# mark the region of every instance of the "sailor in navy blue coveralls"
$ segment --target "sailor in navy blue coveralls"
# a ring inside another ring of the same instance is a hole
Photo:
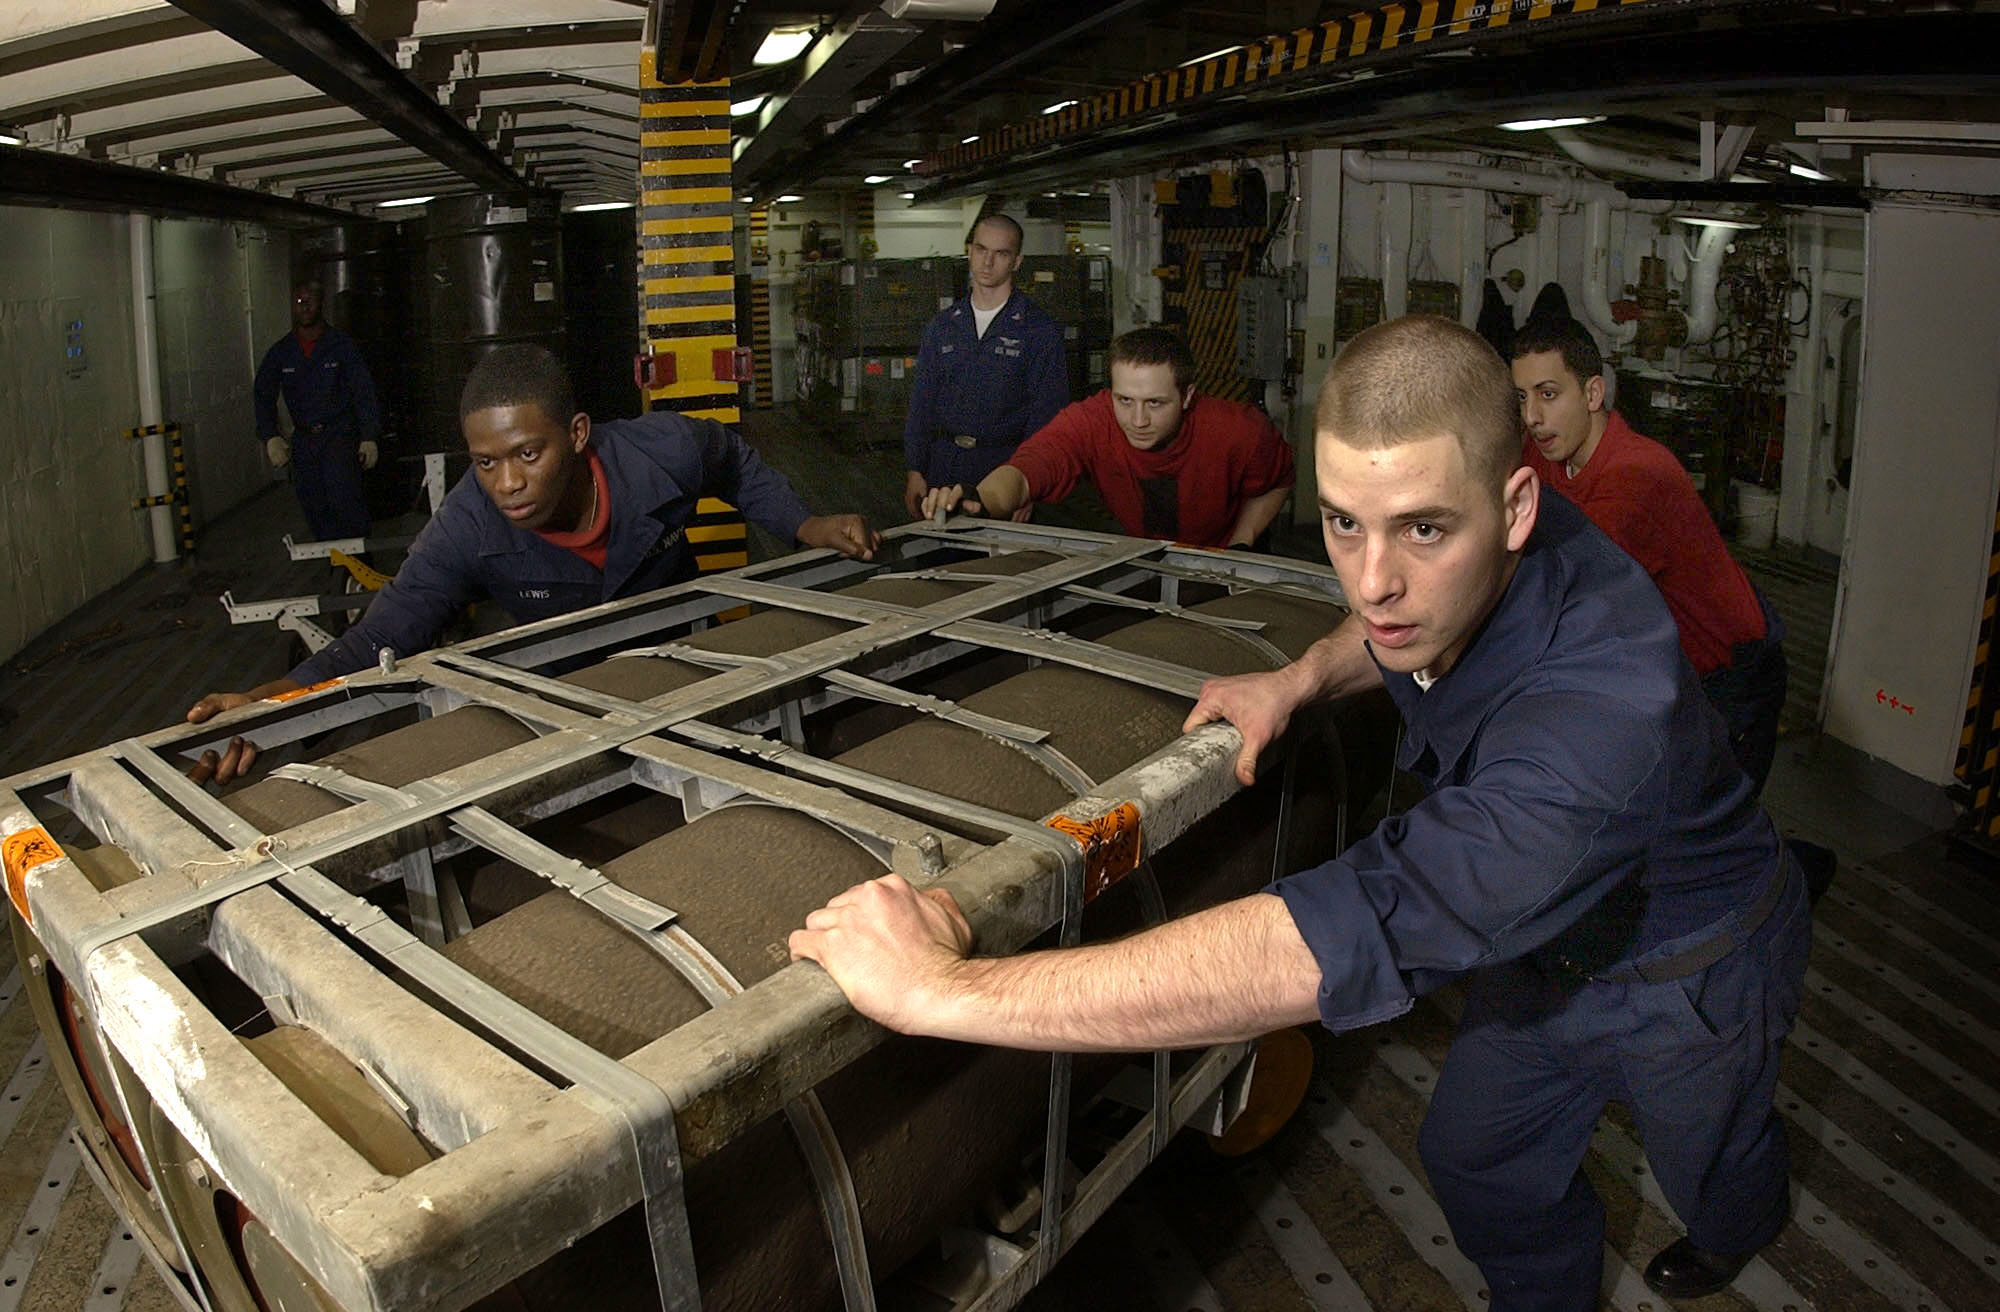
[[[610,502],[611,534],[602,571],[574,552],[508,522],[469,470],[422,530],[402,566],[353,628],[285,676],[301,686],[373,666],[384,646],[406,655],[431,648],[448,620],[469,602],[490,596],[518,623],[528,623],[684,581],[697,572],[685,531],[702,496],[724,499],[786,543],[811,514],[795,490],[731,430],[717,422],[657,410],[632,420],[607,421],[590,427],[590,446],[604,465]]]
[[[906,469],[920,473],[931,488],[959,484],[972,487],[1006,461],[1017,445],[1049,422],[1069,401],[1065,340],[1062,327],[1016,288],[982,336],[978,334],[970,298],[960,299],[933,317],[923,332],[905,425]]]
[[[320,320],[317,285],[303,284],[294,290],[294,331],[279,339],[265,354],[256,375],[253,392],[258,438],[264,440],[278,436],[277,399],[281,391],[294,426],[290,444],[295,490],[314,540],[366,537],[371,525],[363,486],[360,444],[377,440],[382,425],[372,379],[352,338]],[[302,303],[309,292],[310,308]]]
[[[1594,1311],[1604,1262],[1604,1211],[1580,1166],[1606,1101],[1629,1104],[1658,1183],[1701,1250],[1746,1254],[1770,1241],[1787,1220],[1787,1151],[1772,1101],[1780,1052],[1797,1010],[1810,924],[1803,881],[1731,754],[1725,729],[1684,658],[1672,618],[1643,571],[1566,500],[1544,488],[1537,525],[1500,605],[1454,667],[1424,691],[1410,674],[1382,672],[1408,727],[1398,764],[1428,785],[1429,795],[1327,864],[1274,884],[1322,968],[1320,1015],[1332,1030],[1352,1029],[1403,1014],[1417,996],[1472,971],[1467,1006],[1420,1135],[1421,1158],[1459,1244],[1489,1278],[1495,1310]]]

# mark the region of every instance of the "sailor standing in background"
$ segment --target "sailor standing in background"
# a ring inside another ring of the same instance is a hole
[[[967,238],[971,293],[938,313],[923,331],[905,427],[906,475],[905,502],[909,515],[917,518],[928,490],[957,484],[972,488],[1012,455],[1014,448],[1052,419],[1070,401],[1063,329],[1012,284],[1021,261],[1022,229],[1013,218],[996,213],[977,221]]]
[[[302,280],[293,287],[292,310],[293,329],[268,349],[255,376],[254,395],[257,429],[273,468],[294,464],[294,487],[314,540],[366,537],[371,525],[361,475],[377,463],[380,415],[372,379],[353,339],[322,319],[322,288],[315,280]],[[293,422],[293,436],[289,442],[279,432],[276,403],[281,390]]]

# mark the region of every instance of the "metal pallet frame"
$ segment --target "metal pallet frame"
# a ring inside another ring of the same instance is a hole
[[[918,609],[818,592],[872,568],[812,551],[418,657],[290,700],[135,739],[0,782],[0,833],[43,823],[25,798],[66,807],[102,840],[120,845],[151,877],[100,894],[65,857],[33,868],[23,882],[35,930],[155,1102],[239,1196],[345,1307],[383,1309],[462,1306],[644,1198],[649,1204],[667,1306],[695,1306],[678,1169],[799,1098],[881,1039],[817,968],[794,966],[746,989],[617,1063],[599,1055],[462,970],[343,887],[429,871],[432,860],[477,844],[538,868],[545,852],[514,827],[631,782],[679,796],[690,815],[743,799],[799,809],[837,827],[908,878],[940,881],[963,906],[982,952],[1011,952],[1055,924],[1073,941],[1083,900],[1084,853],[1058,830],[809,757],[756,731],[797,722],[803,708],[882,693],[880,685],[973,648],[1016,651],[1191,697],[1204,675],[1041,629],[1049,615],[1110,600],[1101,593],[1158,579],[1168,612],[1183,577],[1339,600],[1331,570],[1075,531],[979,522],[897,530],[906,560],[949,549],[1057,551],[1064,559]],[[267,748],[415,703],[433,710],[478,703],[516,716],[536,738],[400,790],[355,787],[350,807],[266,836],[185,779],[176,762],[239,733]],[[443,1155],[400,1180],[380,1175],[319,1121],[208,1013],[170,968],[204,949],[355,1062]],[[695,625],[744,601],[833,616],[858,626],[775,658],[749,661],[641,704],[554,682],[521,667],[599,652]],[[1044,1220],[1038,1243],[972,1304],[985,1309],[1015,1302],[1242,1060],[1246,1047],[1215,1048],[1172,1086],[1156,1059],[1153,1113],[1088,1177],[1067,1210],[1056,1185],[1067,1124],[1067,1062],[1053,1065]],[[1147,858],[1234,793],[1235,730],[1210,725],[1103,782],[1058,813],[1084,823],[1136,803]],[[381,970],[390,961],[463,1019],[442,1015]],[[859,686],[845,664],[886,656]],[[608,887],[577,876],[567,886],[588,901]],[[647,904],[630,922],[673,914]]]

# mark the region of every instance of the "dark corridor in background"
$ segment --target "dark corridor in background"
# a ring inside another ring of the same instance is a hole
[[[504,344],[535,341],[567,360],[579,407],[595,420],[636,417],[644,408],[631,368],[638,337],[636,208],[559,214],[556,198],[481,195],[435,199],[425,218],[399,222],[359,221],[315,230],[300,239],[295,272],[322,282],[329,321],[353,336],[370,370],[383,408],[387,457],[369,479],[371,512],[383,519],[409,509],[419,496],[420,463],[400,458],[458,449],[456,398],[467,372],[488,352]]]

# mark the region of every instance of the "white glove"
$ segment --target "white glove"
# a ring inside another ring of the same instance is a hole
[[[360,462],[364,470],[372,470],[376,465],[379,454],[379,450],[377,442],[373,440],[361,440],[358,445]]]
[[[280,435],[266,438],[265,449],[268,461],[273,468],[281,468],[289,462],[291,449],[288,440]]]

